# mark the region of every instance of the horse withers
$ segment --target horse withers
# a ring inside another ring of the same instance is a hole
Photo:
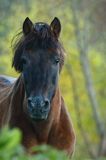
[[[70,119],[64,103],[64,101],[59,88],[58,81],[59,74],[61,70],[64,63],[64,50],[60,43],[58,39],[61,31],[61,24],[58,18],[54,18],[50,25],[40,22],[33,24],[29,18],[26,18],[23,24],[23,29],[21,33],[21,37],[19,41],[15,43],[14,50],[14,55],[12,65],[16,71],[20,73],[19,78],[15,79],[10,77],[0,76],[0,128],[7,124],[11,127],[19,127],[22,132],[22,143],[28,151],[34,146],[42,144],[47,144],[52,146],[58,149],[66,151],[70,155],[73,153],[75,144],[75,135],[72,123]]]

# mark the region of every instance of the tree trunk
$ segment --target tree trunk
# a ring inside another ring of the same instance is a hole
[[[73,17],[73,22],[75,30],[76,41],[80,56],[80,61],[82,69],[83,74],[85,79],[85,84],[87,91],[89,99],[91,104],[93,116],[96,124],[96,128],[99,136],[100,138],[100,143],[100,144],[104,144],[102,143],[101,142],[103,141],[105,133],[105,131],[103,123],[99,113],[100,113],[99,110],[99,105],[97,101],[97,98],[93,83],[91,72],[91,70],[88,58],[88,49],[87,32],[87,24],[84,25],[86,25],[83,31],[83,38],[80,32],[79,21],[77,15],[77,7],[76,0],[71,0],[71,6]],[[98,151],[97,156],[100,151],[102,147],[102,145],[100,148],[100,145]],[[86,15],[85,20],[87,20],[87,16]]]

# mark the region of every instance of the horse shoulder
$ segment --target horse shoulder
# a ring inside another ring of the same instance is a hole
[[[9,93],[10,89],[9,87],[4,85],[5,86],[2,86],[3,84],[0,86],[0,128],[6,124],[7,124],[8,119],[10,114],[8,113],[10,113],[9,109],[9,105],[10,103],[11,97]]]
[[[14,84],[9,82],[8,76],[6,76],[0,75],[0,127],[1,127],[8,123],[10,116],[10,109],[11,95],[12,95],[11,93],[13,89]]]
[[[51,133],[51,138],[50,142],[52,146],[53,144],[53,146],[58,148],[59,149],[64,150],[69,154],[67,155],[72,155],[74,151],[75,145],[75,134],[71,120],[68,114],[68,112],[65,106],[63,98],[61,96],[61,108],[60,119],[58,123],[54,125],[54,126]]]

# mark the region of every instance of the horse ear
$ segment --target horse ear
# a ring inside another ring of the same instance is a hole
[[[30,33],[33,29],[33,24],[31,20],[27,17],[24,22],[23,25],[23,31],[24,35],[26,35]]]
[[[51,23],[50,25],[51,29],[56,37],[57,39],[59,37],[61,30],[61,25],[60,21],[56,16]]]

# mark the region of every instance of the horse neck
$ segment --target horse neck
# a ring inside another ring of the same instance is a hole
[[[11,116],[10,125],[13,126],[19,127],[23,130],[27,130],[25,128],[25,126],[30,129],[33,130],[38,138],[39,139],[42,141],[46,141],[48,138],[50,132],[52,128],[58,124],[60,116],[61,104],[61,97],[59,87],[57,87],[56,91],[51,103],[51,109],[47,120],[40,122],[30,121],[30,120],[27,116],[23,111],[23,108],[26,108],[27,102],[25,94],[24,86],[23,81],[21,75],[15,84],[13,88],[13,92],[11,102],[11,108],[12,108],[11,112],[12,112]]]
[[[13,119],[23,113],[23,107],[22,107],[25,95],[24,84],[23,83],[22,76],[20,76],[15,83],[12,88],[11,99],[10,103],[11,113],[11,122],[12,120]]]
[[[4,95],[1,102],[0,101],[0,106],[1,110],[0,111],[0,115],[2,112],[2,116],[0,118],[0,126],[8,125],[8,124],[10,125],[11,120],[13,117],[14,115],[14,118],[16,113],[17,115],[19,111],[19,107],[22,102],[23,93],[22,89],[23,90],[22,80],[21,75],[16,82],[10,86],[5,88],[2,94]]]

